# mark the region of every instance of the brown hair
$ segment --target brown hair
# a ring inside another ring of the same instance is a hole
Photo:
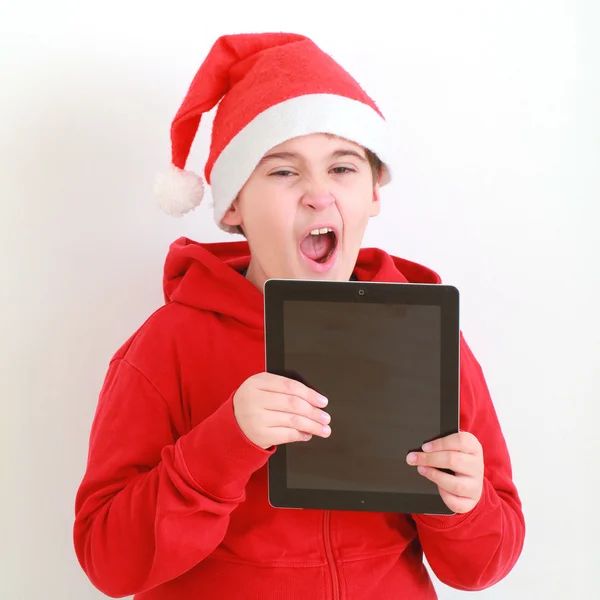
[[[379,182],[382,171],[384,166],[382,162],[377,155],[368,149],[365,148],[366,156],[372,171],[373,179],[374,184]]]

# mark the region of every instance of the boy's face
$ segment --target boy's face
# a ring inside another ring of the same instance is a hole
[[[225,225],[242,227],[250,247],[251,259],[247,277],[260,289],[268,278],[348,280],[353,270],[369,218],[378,214],[380,208],[379,183],[373,181],[373,175],[363,147],[357,144],[326,134],[314,134],[289,140],[267,152],[224,217]]]

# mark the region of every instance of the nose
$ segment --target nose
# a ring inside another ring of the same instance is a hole
[[[335,200],[334,196],[326,190],[322,189],[313,189],[305,193],[302,198],[302,202],[303,206],[310,208],[316,211],[323,211],[336,201]]]

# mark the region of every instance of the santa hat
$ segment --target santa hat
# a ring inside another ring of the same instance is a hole
[[[219,104],[213,123],[210,153],[205,168],[205,178],[212,188],[214,219],[223,230],[230,230],[221,220],[263,156],[272,148],[294,137],[317,133],[328,133],[350,140],[374,152],[384,163],[381,185],[390,181],[386,143],[387,132],[384,117],[373,101],[346,71],[305,36],[285,33],[223,35],[215,42],[196,75],[171,125],[172,163],[168,171],[157,178],[155,192],[160,206],[166,213],[179,217],[200,205],[204,192],[204,184],[201,178],[184,168],[202,116]]]

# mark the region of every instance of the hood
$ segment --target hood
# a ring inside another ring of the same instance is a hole
[[[163,282],[165,301],[181,303],[195,308],[228,316],[252,327],[262,328],[264,302],[262,293],[240,273],[248,267],[250,260],[250,250],[247,242],[199,243],[184,237],[172,242],[165,262]],[[436,273],[426,267],[388,254],[376,248],[365,248],[360,250],[354,273],[360,281],[440,284],[442,280]]]

